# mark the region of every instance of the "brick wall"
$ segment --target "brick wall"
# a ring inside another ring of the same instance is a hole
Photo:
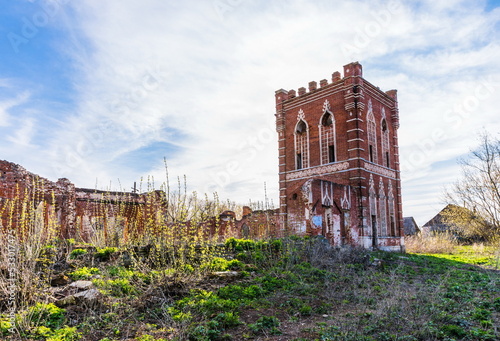
[[[81,188],[76,188],[68,179],[59,179],[56,183],[30,172],[18,165],[7,161],[0,161],[0,230],[14,229],[21,239],[26,239],[29,234],[36,234],[42,237],[49,235],[49,231],[61,238],[74,238],[80,241],[92,241],[98,239],[110,245],[129,240],[139,240],[146,243],[161,239],[171,242],[200,237],[221,241],[229,237],[261,238],[282,236],[276,210],[258,211],[253,212],[250,208],[244,206],[242,219],[237,219],[234,212],[226,211],[216,216],[207,218],[203,221],[183,221],[171,222],[165,217],[168,204],[164,191],[154,191],[145,193],[115,192]]]
[[[292,233],[325,235],[334,245],[351,244],[395,250],[401,248],[404,244],[402,229],[402,213],[397,132],[399,121],[396,90],[384,92],[362,78],[362,66],[357,62],[344,66],[344,78],[337,72],[333,73],[331,81],[321,80],[319,88],[314,80],[309,83],[308,90],[299,87],[298,91],[281,89],[276,92],[276,125],[278,134],[281,223]],[[343,193],[351,193],[347,199]]]

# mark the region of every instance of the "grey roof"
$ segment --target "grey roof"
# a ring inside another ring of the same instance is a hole
[[[404,227],[404,231],[405,235],[413,235],[421,231],[417,224],[414,218],[412,217],[404,217],[403,219]]]

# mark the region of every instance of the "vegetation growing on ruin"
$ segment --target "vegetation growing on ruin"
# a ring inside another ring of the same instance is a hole
[[[199,207],[211,207],[215,212],[228,207],[214,200],[190,206],[172,204],[170,217],[157,216],[142,236],[107,235],[96,233],[93,242],[59,239],[56,224],[42,225],[37,215],[40,210],[29,203],[8,203],[5,207],[20,205],[23,209],[17,218],[23,228],[12,232],[7,225],[2,230],[2,248],[0,252],[0,337],[4,340],[101,340],[247,340],[497,340],[500,336],[500,285],[498,249],[485,245],[459,246],[452,240],[445,241],[443,236],[408,238],[408,254],[376,252],[355,248],[332,248],[322,237],[308,238],[288,237],[284,238],[236,239],[207,238],[201,231],[177,222],[185,233],[173,233],[174,217],[198,216],[189,210]],[[184,194],[166,192],[174,203],[191,200]]]
[[[4,340],[234,340],[416,340],[495,340],[499,338],[500,310],[500,277],[497,268],[497,255],[486,246],[457,247],[449,254],[388,253],[352,248],[333,249],[321,238],[290,238],[253,241],[228,238],[223,244],[175,250],[157,246],[144,250],[127,246],[116,247],[111,257],[101,257],[103,249],[55,240],[51,247],[42,247],[32,270],[22,277],[33,277],[28,283],[38,283],[37,292],[28,297],[22,290],[18,291],[14,334],[8,316],[3,316],[0,332]],[[62,296],[68,285],[54,286],[54,276],[67,275],[71,281],[89,280],[100,293],[100,299],[77,304],[65,302]],[[7,294],[6,280],[2,272],[1,285],[3,297]],[[79,251],[75,259],[73,250],[86,249],[86,253]]]

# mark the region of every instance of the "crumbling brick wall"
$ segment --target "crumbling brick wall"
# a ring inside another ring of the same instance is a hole
[[[39,233],[46,236],[50,228],[57,228],[56,234],[62,238],[73,238],[83,241],[91,241],[98,239],[108,244],[117,244],[131,240],[147,241],[165,237],[167,241],[184,240],[189,236],[201,236],[208,239],[222,240],[229,237],[264,237],[281,235],[277,211],[252,211],[245,207],[243,219],[238,220],[234,212],[226,211],[214,217],[210,217],[204,221],[185,221],[166,224],[165,215],[167,203],[163,191],[153,191],[146,193],[117,192],[78,188],[67,179],[59,179],[56,183],[30,172],[18,165],[7,161],[0,161],[0,222],[3,227],[15,229],[20,238],[25,238],[27,233]],[[33,230],[36,224],[37,230]]]

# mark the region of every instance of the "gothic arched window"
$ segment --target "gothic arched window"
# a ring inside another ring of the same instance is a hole
[[[330,112],[326,111],[322,117],[320,123],[319,127],[320,139],[320,148],[321,164],[326,164],[331,163],[336,161],[336,142],[335,121],[333,116]]]
[[[383,165],[387,167],[390,167],[390,159],[389,134],[389,130],[387,124],[387,120],[383,119],[381,124],[382,142],[382,150],[384,162]]]
[[[389,180],[388,193],[388,199],[389,215],[389,219],[390,235],[392,236],[396,236],[397,234],[396,227],[395,206],[395,201],[392,182],[393,181]]]
[[[295,130],[295,151],[296,169],[300,169],[309,167],[309,130],[306,122],[302,119],[298,121]]]
[[[374,117],[373,112],[370,111],[367,116],[368,134],[369,161],[375,163],[377,163],[377,146],[376,129],[376,125]]]
[[[388,235],[387,224],[387,199],[385,194],[384,185],[382,179],[383,178],[380,178],[379,185],[379,196],[380,224],[380,232],[382,236],[386,236]]]
[[[374,175],[370,175],[369,185],[370,183],[369,192],[369,208],[371,220],[372,236],[373,237],[377,237],[379,234],[379,230],[377,218],[378,214],[377,209],[377,198],[373,176]]]

